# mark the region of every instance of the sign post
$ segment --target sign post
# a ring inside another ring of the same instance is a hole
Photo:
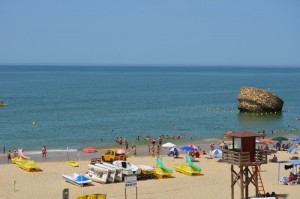
[[[136,199],[138,198],[137,189],[137,176],[133,175],[134,176],[126,176],[124,182],[125,180],[125,199],[127,199],[127,196],[126,189],[129,188],[135,187],[136,189]]]

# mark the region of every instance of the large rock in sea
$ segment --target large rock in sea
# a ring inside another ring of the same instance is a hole
[[[284,102],[282,99],[272,93],[268,91],[253,87],[242,87],[238,95],[237,99],[239,100],[239,104],[238,108],[240,111],[247,112],[281,112]]]

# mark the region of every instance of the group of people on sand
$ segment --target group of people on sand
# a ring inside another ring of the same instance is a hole
[[[18,155],[16,150],[15,149],[13,154],[12,155],[10,150],[8,150],[7,154],[6,151],[5,145],[4,147],[3,145],[3,156],[5,153],[6,153],[7,159],[8,163],[11,163],[11,159],[17,157]]]
[[[7,159],[8,163],[11,163],[12,156],[14,158],[18,156],[17,152],[15,149],[13,155],[11,155],[11,151],[9,150],[8,149],[7,155]]]
[[[15,151],[14,149],[14,151],[12,154],[10,150],[8,150],[8,152],[6,154],[7,158],[7,162],[10,163],[11,163],[11,159],[14,158],[18,157],[19,156],[16,149]],[[42,152],[42,156],[44,161],[46,160],[46,156],[47,152],[46,146],[44,145],[41,150]],[[3,147],[3,154],[5,154],[6,149],[7,148]]]
[[[287,181],[283,183],[287,185],[291,183],[296,184],[300,183],[300,170],[298,174],[295,174],[292,172],[289,173],[288,181]]]
[[[160,157],[161,151],[161,145],[159,144],[155,145],[155,141],[153,144],[153,140],[151,145],[148,145],[148,152],[149,156],[156,157],[154,156]]]
[[[169,134],[165,135],[163,134],[159,136],[159,139],[163,139],[161,140],[168,139],[180,139],[186,137],[182,134],[178,135],[177,136],[173,135],[167,135]],[[150,136],[144,136],[146,137],[142,140],[147,140],[149,141],[154,139],[156,139]],[[137,136],[136,140],[140,141],[138,140],[140,140],[140,136]]]

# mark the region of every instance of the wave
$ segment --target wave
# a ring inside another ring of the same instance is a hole
[[[48,152],[46,153],[55,153],[66,152],[64,153],[69,152],[78,152],[78,150],[76,149],[67,149],[69,150],[65,149],[51,149],[46,151]],[[25,151],[26,154],[36,155],[37,154],[41,154],[41,151]]]

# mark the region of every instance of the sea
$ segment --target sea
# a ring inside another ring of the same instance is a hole
[[[68,149],[80,149],[87,146],[102,147],[113,146],[117,137],[126,138],[130,143],[137,143],[137,136],[142,140],[147,136],[156,138],[161,135],[177,136],[184,135],[186,140],[193,140],[206,141],[220,138],[228,131],[246,130],[256,132],[266,131],[267,136],[286,136],[290,138],[300,135],[300,67],[276,66],[116,66],[63,65],[0,65],[0,99],[8,105],[0,107],[0,150],[4,146],[8,149],[24,148],[28,151],[40,151],[42,146],[46,145],[48,150],[56,151]],[[239,103],[237,98],[240,88],[246,86],[256,87],[261,89],[268,90],[281,98],[284,102],[282,113],[240,113],[237,107]]]

